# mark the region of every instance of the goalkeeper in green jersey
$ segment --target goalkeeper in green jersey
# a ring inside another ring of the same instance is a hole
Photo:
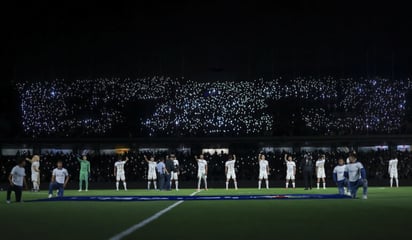
[[[82,190],[83,180],[85,183],[85,191],[88,191],[88,183],[90,172],[90,163],[87,159],[87,156],[83,154],[82,158],[77,158],[77,159],[80,163],[80,167],[79,186],[79,192],[83,191]]]

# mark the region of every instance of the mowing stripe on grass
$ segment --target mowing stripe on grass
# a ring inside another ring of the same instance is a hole
[[[160,211],[148,218],[136,224],[120,233],[110,238],[110,240],[119,240],[127,236],[146,225],[162,216],[164,214],[171,210],[185,201],[181,200]],[[199,192],[194,192],[189,196],[193,196]]]

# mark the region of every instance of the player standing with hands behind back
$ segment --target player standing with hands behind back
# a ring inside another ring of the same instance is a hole
[[[195,156],[195,160],[197,161],[198,165],[198,181],[197,190],[200,191],[201,181],[203,178],[204,182],[205,190],[207,190],[207,173],[208,169],[207,165],[207,161],[206,160],[205,161],[203,156],[202,153],[199,157],[201,158],[197,158],[197,156]]]
[[[235,155],[229,156],[228,162],[227,160],[225,164],[226,182],[226,190],[228,190],[229,182],[231,178],[232,178],[234,182],[235,190],[239,190],[238,189],[236,178],[235,168],[236,156]]]
[[[79,192],[83,191],[82,190],[82,186],[84,180],[85,183],[85,191],[88,191],[88,183],[90,172],[90,163],[87,159],[87,156],[83,154],[82,159],[78,158],[76,159],[80,162],[80,166],[79,185]]]
[[[390,179],[390,186],[392,189],[393,185],[393,179],[395,179],[396,187],[399,187],[398,172],[397,166],[398,164],[398,159],[395,157],[389,161],[388,171]]]
[[[261,187],[262,179],[265,179],[266,185],[266,189],[269,189],[269,183],[268,176],[270,173],[269,164],[267,160],[265,158],[265,154],[264,156],[261,152],[258,156],[259,166],[259,173],[258,188],[260,191]]]

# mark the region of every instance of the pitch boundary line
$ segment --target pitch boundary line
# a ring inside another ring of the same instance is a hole
[[[139,229],[143,227],[162,216],[164,214],[168,212],[177,206],[183,203],[184,201],[185,200],[181,200],[177,202],[160,211],[156,213],[150,217],[136,224],[121,232],[110,238],[110,240],[120,240],[125,237],[131,234]],[[196,195],[196,194],[200,191],[196,191],[189,195],[192,196]]]

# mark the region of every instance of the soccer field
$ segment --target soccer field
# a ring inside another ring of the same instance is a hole
[[[403,187],[398,189],[380,188],[369,188],[369,200],[353,199],[312,199],[290,200],[199,200],[185,201],[146,225],[130,233],[125,239],[294,239],[395,239],[406,236],[412,215],[412,187]],[[177,202],[176,201],[104,202],[72,201],[32,202],[5,204],[5,191],[0,193],[0,199],[4,200],[0,204],[0,230],[2,238],[37,239],[108,239],[141,222]],[[247,195],[270,194],[329,194],[336,193],[336,189],[304,191],[300,189],[292,190],[274,188],[269,190],[243,189],[236,190],[211,189],[197,193],[196,196],[217,195]],[[113,190],[92,190],[88,192],[66,191],[64,196],[140,196],[155,195],[162,196],[171,195],[188,196],[196,191],[192,189],[183,189],[178,192],[164,192],[140,190],[133,190],[117,192]],[[24,192],[23,197],[25,201],[48,197],[44,191],[39,193]]]

